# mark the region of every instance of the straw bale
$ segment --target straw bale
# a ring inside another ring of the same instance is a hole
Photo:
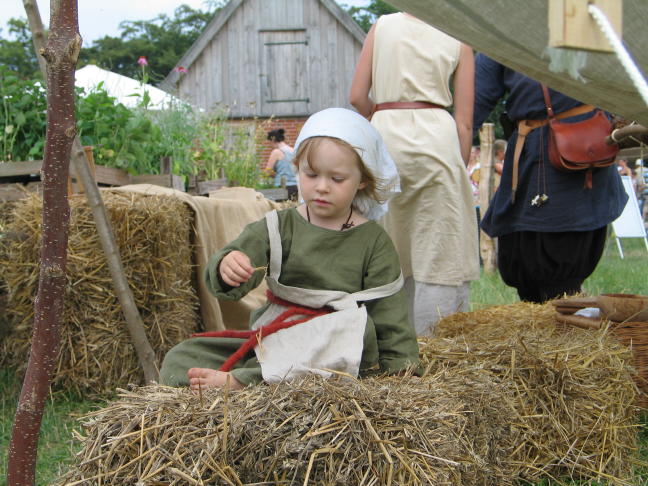
[[[170,347],[184,339],[195,330],[199,318],[196,312],[197,298],[192,283],[192,254],[190,237],[192,218],[190,210],[180,201],[171,197],[104,191],[103,196],[105,205],[121,255],[125,272],[152,346],[159,361]],[[119,302],[113,290],[112,280],[98,236],[91,211],[84,196],[70,197],[71,211],[64,315],[61,330],[61,348],[53,384],[54,388],[99,393],[132,383],[141,383],[142,375]],[[8,317],[11,324],[10,335],[3,341],[0,357],[4,364],[23,372],[26,364],[32,332],[34,301],[38,284],[42,202],[39,197],[32,195],[16,204],[8,230],[19,236],[6,245],[6,257],[0,266],[0,277],[6,281],[8,289]]]
[[[473,484],[494,485],[511,484],[512,472],[507,464],[494,460],[502,456],[501,444],[509,444],[504,409],[496,398],[497,389],[483,373],[452,375],[442,373],[421,379],[410,377],[376,377],[363,380],[335,379],[327,381],[315,376],[297,382],[249,388],[238,392],[206,391],[199,396],[185,389],[152,386],[121,392],[119,400],[85,418],[84,446],[77,458],[77,466],[59,480],[56,484],[303,484],[324,485],[379,484],[412,485],[417,484],[460,485]],[[466,390],[459,399],[455,393],[458,388]]]
[[[494,306],[471,312],[455,313],[441,319],[437,324],[434,336],[450,338],[462,335],[471,340],[484,338],[488,341],[504,339],[512,333],[522,329],[546,329],[552,333],[555,327],[555,309],[549,305],[542,305],[524,302],[507,305]]]
[[[421,378],[375,376],[361,380],[309,378],[298,382],[252,387],[241,391],[207,390],[197,396],[188,390],[155,386],[122,391],[118,400],[84,418],[82,448],[75,465],[56,485],[187,484],[327,484],[398,485],[421,484],[464,485],[513,484],[517,481],[609,480],[613,484],[634,484],[637,415],[632,405],[636,392],[628,366],[631,353],[604,329],[594,332],[577,329],[556,333],[547,305],[518,304],[456,315],[440,323],[439,336],[419,340],[425,372]]]
[[[13,201],[0,201],[0,261],[5,260],[6,258],[7,226],[11,219],[12,209],[15,204]],[[6,302],[7,299],[6,294],[7,291],[5,282],[0,271],[0,339],[4,339],[4,337],[8,332],[8,324],[5,316]]]
[[[509,404],[511,425],[515,432],[517,448],[510,460],[520,467],[519,477],[533,481],[542,478],[614,479],[621,482],[631,477],[638,424],[635,403],[638,391],[632,377],[630,349],[621,344],[609,330],[592,331],[575,328],[555,330],[553,305],[519,304],[495,307],[476,312],[456,314],[439,323],[437,337],[421,340],[420,346],[423,363],[432,372],[440,368],[461,370],[475,366],[491,374],[494,380],[505,384],[515,390]],[[511,399],[505,394],[502,399]]]

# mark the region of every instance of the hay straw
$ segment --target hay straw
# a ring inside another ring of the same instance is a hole
[[[604,330],[557,332],[544,306],[520,304],[453,316],[439,323],[439,337],[420,340],[425,376],[373,377],[357,380],[340,377],[327,381],[315,376],[296,382],[252,387],[239,391],[203,390],[203,403],[192,391],[158,386],[121,390],[119,400],[85,417],[83,445],[75,467],[57,481],[57,485],[92,484],[241,484],[468,485],[510,485],[518,481],[608,480],[619,485],[636,484],[632,469],[635,459],[637,416],[632,405],[636,392],[628,367],[629,351]]]
[[[209,407],[201,407],[196,395],[188,390],[154,386],[121,392],[119,401],[86,417],[85,447],[78,457],[78,467],[59,480],[57,484],[133,484],[139,481],[152,484],[172,482],[184,473],[182,484],[461,484],[508,484],[512,471],[491,465],[480,456],[492,446],[474,436],[480,422],[504,416],[498,401],[486,398],[495,385],[478,374],[459,380],[443,375],[424,378],[371,378],[364,380],[334,379],[327,381],[313,377],[295,383],[249,388],[229,395],[213,390],[203,392]],[[480,391],[479,408],[453,397],[453,389],[467,383]],[[142,454],[139,445],[141,440],[135,426],[144,432],[143,442],[149,446]],[[487,450],[475,449],[477,443]]]
[[[196,310],[197,300],[192,284],[191,211],[180,201],[171,197],[103,191],[104,201],[121,255],[125,272],[152,346],[159,361],[170,347],[189,336],[196,328],[198,321]],[[71,213],[64,317],[61,332],[61,349],[53,384],[54,388],[95,393],[111,392],[116,387],[141,382],[142,375],[125,323],[94,223],[93,216],[84,196],[70,197]],[[11,329],[0,350],[0,360],[5,365],[23,370],[30,345],[34,302],[38,281],[42,203],[39,197],[32,195],[17,203],[8,227],[21,237],[6,244],[6,259],[0,263],[0,278],[4,279],[9,290],[8,313]]]
[[[432,372],[441,367],[460,368],[477,366],[510,385],[514,391],[513,397],[502,397],[510,401],[511,421],[515,426],[517,448],[511,459],[521,468],[520,477],[532,481],[545,477],[572,477],[598,480],[628,478],[632,470],[629,459],[635,446],[637,424],[636,403],[638,390],[632,379],[633,370],[629,368],[632,358],[631,351],[606,329],[595,332],[576,328],[556,330],[553,306],[519,303],[514,305],[495,307],[472,313],[456,314],[441,321],[438,326],[438,337],[420,342],[424,365]]]

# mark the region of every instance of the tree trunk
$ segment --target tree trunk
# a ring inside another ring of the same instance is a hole
[[[75,137],[72,152],[72,163],[76,173],[83,185],[88,202],[91,207],[102,247],[105,254],[116,294],[122,307],[130,336],[144,374],[145,383],[150,383],[159,379],[159,373],[155,363],[156,357],[145,333],[145,328],[135,304],[133,295],[124,274],[122,262],[110,223],[97,185],[88,165],[85,152],[77,136]],[[28,17],[36,52],[38,58],[43,50],[45,37],[44,30],[35,0],[22,0]],[[43,75],[46,80],[45,71]]]
[[[51,33],[43,55],[47,61],[47,128],[44,161],[42,170],[43,190],[42,242],[38,293],[35,302],[34,331],[27,369],[16,413],[9,450],[7,486],[33,486],[35,478],[35,469],[40,426],[51,379],[58,355],[60,336],[59,328],[64,306],[64,296],[66,281],[66,265],[69,219],[69,206],[67,198],[67,186],[70,153],[76,130],[74,111],[74,71],[81,45],[81,39],[78,31],[77,0],[51,0]]]

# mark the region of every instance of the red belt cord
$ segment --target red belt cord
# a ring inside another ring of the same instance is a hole
[[[234,330],[212,331],[192,334],[191,338],[198,337],[223,337],[247,339],[223,364],[218,370],[227,372],[250,351],[255,347],[262,338],[276,332],[310,320],[315,317],[321,316],[330,313],[332,310],[326,307],[318,309],[297,305],[279,298],[275,296],[268,290],[266,294],[269,301],[286,307],[288,308],[268,324],[256,330]],[[305,315],[309,317],[288,321],[286,320],[295,315]]]

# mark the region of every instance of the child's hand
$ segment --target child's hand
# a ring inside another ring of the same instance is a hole
[[[245,283],[250,279],[254,272],[249,257],[243,253],[235,250],[227,254],[221,261],[219,268],[221,279],[228,285],[234,287],[239,287],[241,283]]]

